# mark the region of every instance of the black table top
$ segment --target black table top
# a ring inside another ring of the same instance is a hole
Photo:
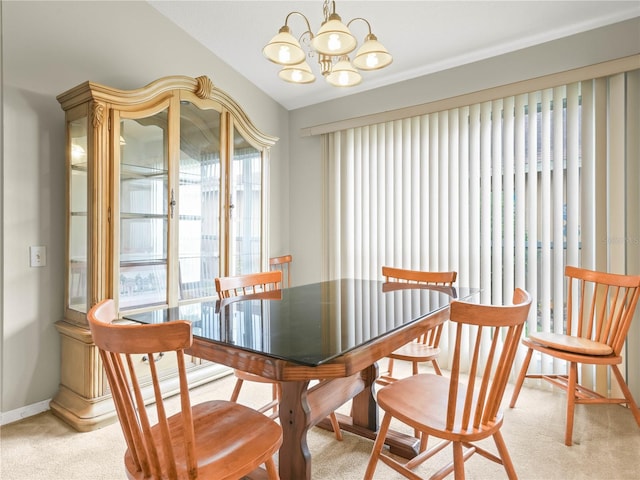
[[[193,303],[141,313],[125,315],[125,319],[145,323],[159,323],[177,320],[192,321],[193,335],[216,343],[220,343],[305,365],[316,366],[331,360],[355,348],[379,338],[392,331],[447,307],[453,299],[468,299],[479,290],[450,288],[356,279],[340,279],[229,299]]]

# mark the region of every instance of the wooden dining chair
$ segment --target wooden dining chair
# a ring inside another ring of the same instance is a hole
[[[453,301],[450,306],[450,321],[454,323],[455,339],[450,378],[430,373],[419,374],[404,378],[382,388],[377,394],[377,403],[385,413],[375,441],[364,478],[372,479],[379,460],[407,478],[420,479],[414,469],[448,445],[453,443],[453,461],[434,474],[430,479],[441,479],[453,471],[456,479],[464,479],[464,462],[475,453],[503,465],[510,479],[517,479],[516,473],[500,430],[503,422],[503,416],[500,406],[531,303],[531,296],[525,290],[515,289],[513,296],[513,304],[508,306],[495,306]],[[423,433],[419,454],[404,464],[383,452],[384,443],[393,417]],[[498,455],[474,443],[493,436]],[[469,343],[470,352],[461,350],[469,338],[469,331],[475,332],[475,340]],[[427,449],[428,435],[441,440],[435,445]],[[471,360],[467,370],[463,371],[461,365],[467,357]]]
[[[215,279],[217,294],[223,299],[241,295],[248,295],[282,289],[282,270],[276,270],[272,271],[254,273],[229,277],[219,277]],[[230,400],[237,403],[243,383],[248,381],[272,385],[272,401],[256,409],[262,413],[272,410],[270,417],[274,419],[278,417],[278,407],[281,395],[279,382],[255,374],[234,369],[236,381]],[[332,412],[330,419],[336,438],[342,441],[342,435],[337,418]]]
[[[274,458],[282,443],[282,429],[277,423],[252,409],[229,401],[217,400],[191,405],[186,373],[184,350],[192,345],[191,322],[177,321],[150,325],[117,323],[114,300],[108,299],[94,305],[87,314],[94,343],[98,348],[127,446],[124,459],[128,479],[239,479],[265,464],[268,478],[274,480],[279,478]],[[172,415],[163,397],[154,358],[161,353],[174,355],[177,364],[179,399],[178,412]],[[154,400],[148,412],[142,392],[148,385],[140,385],[138,367],[134,355],[147,354]],[[152,426],[152,417],[157,422]]]
[[[640,276],[625,275],[594,271],[566,265],[567,291],[566,319],[564,333],[532,332],[521,341],[528,349],[511,398],[510,407],[514,407],[525,378],[541,378],[565,390],[567,394],[565,445],[572,445],[575,404],[614,403],[628,405],[639,427],[640,425],[640,411],[618,367],[622,360],[621,352],[640,296]],[[595,366],[604,365],[609,367],[620,388],[624,398],[607,397],[582,385],[578,372],[578,364]],[[565,361],[568,365],[567,373],[537,374],[526,374],[534,351]]]
[[[431,362],[436,373],[441,376],[441,372],[437,359],[440,352],[439,344],[444,322],[424,333],[418,338],[394,351],[388,357],[387,370],[378,377],[377,384],[386,385],[398,379],[393,374],[395,360],[407,361],[412,363],[412,375],[418,374],[418,364],[426,362]],[[409,270],[382,266],[382,274],[386,282],[393,282],[428,285],[452,286],[457,277],[457,272],[433,272]]]
[[[292,255],[288,254],[286,255],[271,257],[269,260],[270,270],[278,270],[282,271],[283,279],[283,288],[287,288],[291,286],[291,271]]]

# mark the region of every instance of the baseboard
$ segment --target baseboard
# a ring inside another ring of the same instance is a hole
[[[0,425],[6,425],[38,414],[49,410],[51,398],[37,403],[29,405],[7,412],[0,412]]]

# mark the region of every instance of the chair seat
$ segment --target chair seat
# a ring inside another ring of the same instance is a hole
[[[393,416],[403,422],[428,434],[434,434],[441,438],[456,440],[462,439],[463,434],[465,441],[472,441],[481,439],[491,435],[500,428],[502,421],[502,412],[499,412],[495,422],[489,428],[473,429],[472,425],[468,430],[462,432],[460,425],[467,387],[465,383],[458,383],[457,404],[460,408],[456,409],[456,421],[453,430],[446,429],[449,388],[450,390],[450,379],[441,375],[429,374],[418,374],[398,380],[383,388],[377,394],[377,402],[383,410],[392,412]],[[475,399],[470,410],[475,409]]]
[[[195,405],[192,409],[195,434],[196,457],[199,461],[197,478],[235,479],[239,478],[246,470],[247,464],[260,465],[277,452],[282,442],[282,430],[277,424],[264,415],[249,408],[233,402],[218,400]],[[181,414],[176,414],[168,419],[175,459],[179,478],[187,478],[184,439],[182,428]],[[137,471],[129,449],[125,454],[125,463],[128,479],[145,479],[142,471]],[[151,428],[153,437],[160,438],[159,428],[157,425]]]
[[[586,355],[606,356],[612,354],[613,350],[609,345],[583,338],[548,332],[537,332],[529,335],[529,340],[534,342],[557,350]]]
[[[438,357],[440,350],[438,347],[434,347],[414,341],[404,345],[393,352],[389,357],[399,360],[409,361],[426,362]]]

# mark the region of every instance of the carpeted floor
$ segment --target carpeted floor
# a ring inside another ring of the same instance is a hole
[[[528,380],[514,409],[505,408],[505,418],[502,431],[520,479],[581,479],[621,480],[640,478],[640,431],[630,411],[617,405],[577,406],[573,447],[567,447],[563,444],[565,399],[563,392]],[[48,412],[2,427],[0,449],[0,479],[5,480],[116,480],[125,478],[122,459],[125,445],[118,422],[89,433],[78,433]],[[315,428],[309,433],[308,442],[312,457],[312,479],[343,480],[362,479],[373,442],[345,432],[343,442],[336,441],[332,432]],[[475,455],[466,464],[467,479],[498,479],[507,477],[501,466]],[[191,391],[194,402],[215,398],[228,398],[235,380],[230,376]],[[270,395],[270,386],[250,384],[243,388],[241,402],[257,406]],[[446,449],[420,467],[418,473],[426,478],[451,460],[451,448]],[[403,478],[380,463],[374,478],[384,480]],[[396,424],[395,428],[409,432],[408,427]],[[505,405],[511,395],[508,390],[505,395]],[[490,440],[487,448],[495,449]]]

